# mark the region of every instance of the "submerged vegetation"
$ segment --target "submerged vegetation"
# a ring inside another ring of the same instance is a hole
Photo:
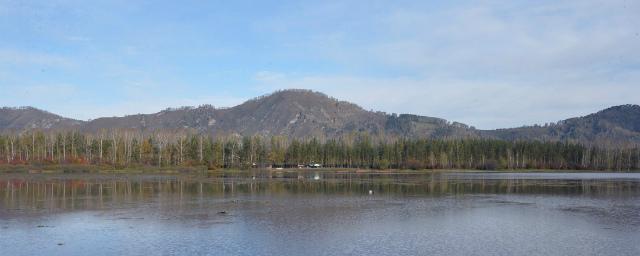
[[[511,141],[483,139],[442,139],[438,140],[422,139],[400,139],[389,141],[372,138],[364,133],[342,138],[322,140],[314,138],[302,140],[288,138],[281,136],[257,136],[245,137],[233,136],[215,137],[194,133],[164,133],[146,134],[115,130],[98,133],[28,131],[17,134],[0,134],[0,165],[36,165],[40,166],[79,165],[111,166],[116,168],[139,167],[163,168],[205,166],[210,169],[227,168],[242,168],[297,167],[314,163],[329,168],[412,169],[540,169],[632,171],[640,169],[640,148],[601,148],[565,142]]]

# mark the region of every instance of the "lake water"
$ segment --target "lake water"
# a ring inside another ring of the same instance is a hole
[[[640,255],[640,174],[618,173],[374,173],[301,171],[297,172],[233,172],[204,175],[30,175],[8,174],[0,175],[0,255],[442,255]]]

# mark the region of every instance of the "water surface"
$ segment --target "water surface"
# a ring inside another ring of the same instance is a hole
[[[640,174],[614,173],[420,173],[413,172],[379,173],[331,172],[300,171],[296,172],[269,172],[219,173],[207,175],[0,175],[0,255],[174,255],[178,254],[223,255],[450,255],[640,255]]]

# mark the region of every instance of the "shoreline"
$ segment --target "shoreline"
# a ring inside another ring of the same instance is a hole
[[[182,167],[163,167],[135,166],[119,168],[108,165],[80,165],[71,164],[67,165],[0,165],[0,174],[217,174],[224,173],[228,174],[241,173],[269,172],[274,173],[314,172],[343,174],[393,174],[452,173],[450,172],[465,173],[638,173],[640,170],[589,170],[567,169],[513,169],[491,170],[467,169],[421,169],[417,170],[409,169],[373,169],[351,168],[265,168],[240,169],[232,168],[209,170],[204,166]]]

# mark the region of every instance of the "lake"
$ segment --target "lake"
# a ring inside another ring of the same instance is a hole
[[[221,172],[203,175],[41,174],[0,174],[0,255],[640,255],[640,173],[512,173],[484,172],[394,172],[366,173],[304,170],[300,171],[273,171]]]

